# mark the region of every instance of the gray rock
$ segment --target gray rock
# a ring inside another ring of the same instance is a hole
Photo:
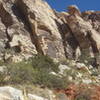
[[[4,86],[6,87],[0,87],[0,100],[24,100],[23,96],[22,91],[19,90],[8,86]]]

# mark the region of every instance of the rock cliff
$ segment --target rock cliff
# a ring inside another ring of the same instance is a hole
[[[35,54],[40,53],[44,55],[48,55],[53,58],[58,59],[62,59],[69,58],[78,60],[81,56],[85,56],[94,57],[96,62],[98,57],[97,57],[100,51],[100,12],[98,11],[90,11],[82,12],[82,14],[76,6],[69,6],[68,8],[68,12],[63,12],[59,13],[59,12],[53,10],[46,2],[47,1],[37,0],[1,0],[0,3],[0,59],[6,60],[5,61],[10,59],[15,62],[20,61],[23,59],[27,59]]]

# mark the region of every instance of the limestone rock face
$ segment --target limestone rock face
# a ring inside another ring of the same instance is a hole
[[[100,32],[100,11],[86,11],[82,13],[82,17],[85,18],[83,19],[87,21],[88,19],[91,23],[91,24],[96,31]]]
[[[68,12],[62,12],[60,13],[53,10],[46,2],[47,1],[39,0],[1,0],[0,3],[0,59],[6,60],[5,61],[10,59],[15,62],[20,61],[23,59],[27,59],[35,54],[40,53],[44,55],[48,55],[53,58],[58,59],[62,59],[69,58],[73,59],[73,58],[77,60],[80,56],[85,55],[91,57],[95,57],[99,54],[100,50],[100,12],[88,11],[81,13],[77,7],[73,5],[68,7]]]
[[[0,42],[1,42],[0,47],[1,45],[0,52],[2,52],[0,55],[2,54],[2,59],[7,60],[8,58],[6,57],[8,54],[8,53],[10,54],[9,58],[14,58],[16,59],[13,59],[15,62],[22,59],[23,58],[27,58],[28,56],[26,55],[30,55],[30,57],[33,53],[36,54],[37,52],[35,48],[35,46],[31,41],[30,37],[30,33],[28,32],[27,28],[24,27],[26,27],[22,21],[23,20],[19,19],[17,15],[16,16],[17,10],[12,1],[10,0],[9,1],[1,0],[0,5],[0,27],[1,25],[0,30],[0,39],[1,37]],[[17,55],[16,56],[16,57],[13,56]],[[2,49],[4,50],[1,50]],[[8,52],[9,51],[11,52]]]
[[[99,26],[100,22],[99,24],[99,16],[100,18],[99,14],[95,15],[95,13],[93,16],[93,14],[89,12],[88,13],[84,12],[82,15],[80,12],[75,6],[69,6],[68,9],[68,14],[64,14],[64,12],[61,17],[62,17],[62,19],[65,23],[67,27],[67,29],[69,30],[65,31],[64,35],[65,45],[69,47],[72,52],[72,54],[76,56],[77,59],[77,56],[86,54],[86,56],[91,56],[89,57],[93,56],[92,57],[99,53],[100,51],[100,41]],[[68,52],[68,48],[66,48],[67,54]],[[95,19],[95,22],[94,22],[91,20]],[[97,25],[98,29],[96,28],[95,28]],[[71,41],[73,41],[72,45],[71,42]],[[90,17],[91,14],[92,17]],[[93,12],[96,13],[98,12]],[[88,14],[90,13],[90,15]],[[95,25],[93,24],[95,23]],[[73,46],[74,44],[74,48]],[[94,25],[94,28],[93,26]]]
[[[31,29],[31,33],[33,36],[33,40],[35,40],[35,45],[37,49],[37,51],[43,53],[45,56],[46,54],[54,58],[64,58],[65,54],[64,56],[64,52],[63,45],[61,35],[59,32],[58,26],[57,26],[56,22],[57,18],[54,13],[53,11],[45,1],[39,0],[33,0],[35,1],[29,0],[20,0],[22,1],[16,0],[16,2],[15,2],[17,7],[19,7],[19,8],[24,15],[25,15],[26,19],[27,20],[29,24]]]
[[[30,57],[32,55],[37,53],[37,52],[41,53],[45,55],[49,55],[50,57],[60,59],[65,57],[63,45],[62,38],[57,25],[56,22],[56,20],[58,20],[53,11],[45,1],[39,0],[33,0],[35,1],[29,0],[12,0],[6,1],[8,0],[2,0],[0,3],[0,13],[1,23],[0,23],[2,27],[1,31],[2,31],[4,32],[5,36],[5,38],[1,37],[2,39],[6,39],[4,49],[5,51],[9,49],[17,53],[16,58],[12,53],[11,56],[13,56],[13,60],[17,61],[17,58],[21,60],[21,59]],[[6,53],[4,53],[3,59],[5,59]],[[0,32],[0,34],[2,34],[4,33]],[[2,44],[0,45],[1,47],[2,45]]]

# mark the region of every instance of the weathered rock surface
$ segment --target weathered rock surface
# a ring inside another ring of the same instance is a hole
[[[9,1],[1,0],[0,5],[0,17],[1,21],[0,25],[1,23],[0,31],[1,29],[0,35],[0,39],[1,37],[0,42],[1,42],[0,46],[2,46],[2,48],[0,48],[1,49],[0,52],[3,52],[1,53],[0,54],[1,55],[2,55],[0,58],[2,57],[2,59],[6,60],[10,58],[14,58],[16,59],[12,59],[16,62],[18,59],[18,61],[22,59],[22,58],[26,58],[27,56],[28,54],[28,56],[34,54],[32,53],[36,54],[36,50],[34,45],[31,41],[30,36],[30,34],[25,27],[24,23],[17,17],[15,13],[17,13],[17,9],[14,6],[13,2],[11,0]],[[8,58],[7,55],[10,54],[10,55]],[[16,57],[13,56],[17,55],[16,56]]]
[[[57,21],[57,18],[53,12],[53,11],[48,5],[45,1],[39,0],[33,0],[35,1],[29,0],[20,0],[22,1],[16,0],[16,3],[15,3],[17,7],[22,11],[25,16],[25,17],[29,24],[30,25],[31,33],[33,40],[35,40],[35,42],[34,42],[38,52],[40,52],[45,55],[47,54],[48,55],[54,58],[64,58],[64,53],[62,40],[61,35],[59,32],[59,30],[55,21],[56,19]]]
[[[34,88],[35,90],[35,93],[31,94],[28,92],[27,91],[27,90],[20,89],[14,88],[10,86],[3,86],[5,87],[0,87],[0,100],[66,100],[67,98],[67,97],[64,93],[60,93],[56,95],[57,94],[53,91],[48,89],[44,89],[40,90],[42,89],[38,87],[38,91],[36,88]],[[44,94],[45,92],[45,96],[40,96]],[[31,89],[31,92],[33,92],[34,90],[32,91]]]
[[[0,100],[20,100],[18,99],[23,100],[24,100],[23,96],[22,91],[18,90],[19,89],[14,89],[14,88],[7,86],[9,87],[0,87]]]
[[[98,59],[96,58],[100,52],[100,12],[88,11],[81,13],[77,7],[75,6],[69,6],[68,8],[68,12],[63,12],[59,13],[51,9],[50,7],[45,1],[41,0],[7,0],[1,0],[0,3],[0,58],[6,61],[7,60],[12,59],[12,61],[16,61],[14,62],[20,61],[25,58],[26,60],[34,54],[41,53],[45,55],[48,55],[53,58],[60,59],[65,59],[65,57],[78,60],[81,56],[85,56],[94,57],[96,62]]]
[[[68,34],[71,35],[72,34],[76,41],[77,42],[72,44],[77,46],[74,48],[74,52],[76,55],[77,51],[78,46],[79,47],[82,55],[83,54],[85,53],[83,52],[87,52],[86,55],[90,54],[89,55],[91,56],[96,54],[99,53],[100,49],[100,36],[99,32],[94,29],[92,25],[94,24],[91,25],[90,20],[87,21],[83,19],[83,18],[79,10],[74,6],[70,6],[68,7],[69,9],[68,13],[70,14],[66,15],[64,13],[63,17],[65,17],[62,19],[65,19],[66,23],[70,29],[72,33]],[[67,35],[66,39],[68,37]],[[76,48],[76,53],[75,51]],[[67,34],[69,33],[65,33]],[[78,56],[77,54],[76,56]]]
[[[21,91],[21,90],[8,86],[4,86],[6,87],[0,87],[0,100],[49,100],[40,96],[38,96],[35,94],[26,94]]]

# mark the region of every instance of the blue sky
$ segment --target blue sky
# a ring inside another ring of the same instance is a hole
[[[72,5],[77,5],[78,7],[81,11],[92,10],[100,11],[100,0],[44,0],[47,1],[50,5],[50,6],[58,11],[66,11],[67,7],[67,6]]]

